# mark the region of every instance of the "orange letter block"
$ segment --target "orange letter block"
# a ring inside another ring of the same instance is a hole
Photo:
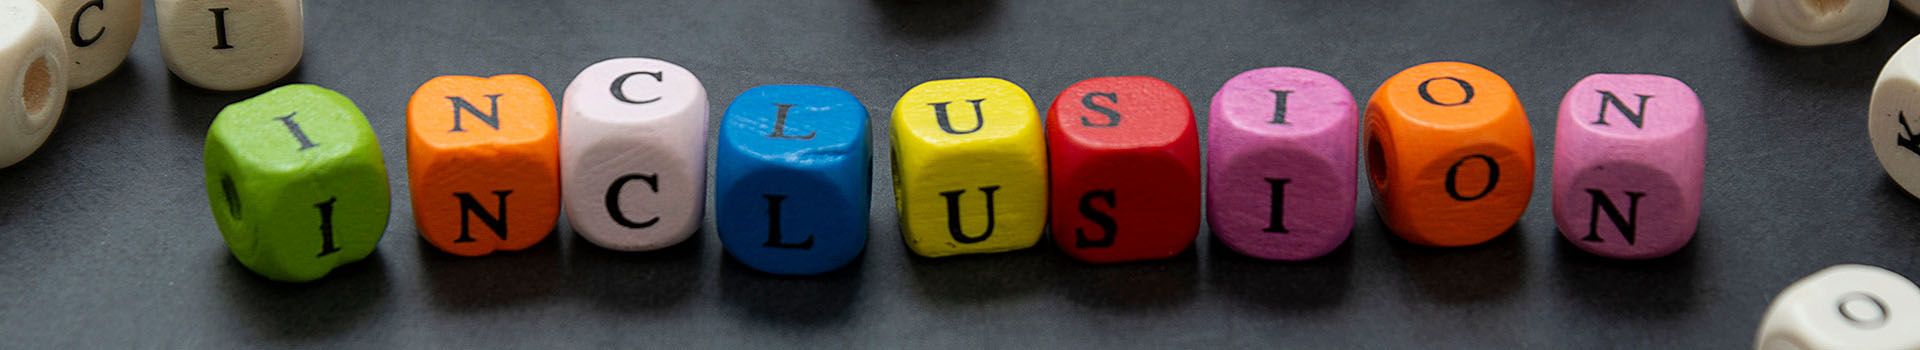
[[[1366,112],[1364,133],[1368,173],[1377,208],[1390,230],[1411,243],[1432,246],[1465,246],[1483,243],[1507,231],[1525,210],[1533,189],[1534,167],[1533,144],[1528,119],[1511,86],[1501,77],[1480,66],[1457,62],[1433,62],[1412,67],[1389,78],[1371,97]]]
[[[442,76],[431,79],[414,92],[408,106],[408,169],[414,215],[420,234],[431,244],[447,252],[464,256],[482,256],[498,250],[517,251],[537,244],[553,231],[559,210],[558,144],[555,106],[548,90],[533,78],[522,75],[501,75],[492,77]]]

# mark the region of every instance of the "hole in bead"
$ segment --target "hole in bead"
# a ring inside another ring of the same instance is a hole
[[[46,116],[50,101],[54,94],[52,68],[46,57],[38,57],[27,68],[26,74],[22,83],[22,101],[26,111],[33,124],[40,124]]]
[[[1383,189],[1387,187],[1387,176],[1386,178],[1387,165],[1385,160],[1381,142],[1377,137],[1369,137],[1366,147],[1366,158],[1368,174],[1370,181],[1374,184],[1375,188],[1379,188]]]
[[[1803,4],[1820,15],[1826,15],[1838,12],[1847,6],[1850,0],[1802,0]]]

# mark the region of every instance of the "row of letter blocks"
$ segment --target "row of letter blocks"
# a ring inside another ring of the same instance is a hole
[[[1345,242],[1353,225],[1361,152],[1383,221],[1405,241],[1430,246],[1463,246],[1488,241],[1514,225],[1532,195],[1533,146],[1524,112],[1511,88],[1497,74],[1467,63],[1440,62],[1416,66],[1386,80],[1361,118],[1349,90],[1328,75],[1297,68],[1263,68],[1235,76],[1213,96],[1207,171],[1203,173],[1197,124],[1186,96],[1169,83],[1150,77],[1103,77],[1071,84],[1054,99],[1044,119],[1025,90],[1003,79],[978,78],[929,81],[906,92],[892,109],[894,191],[902,239],[912,252],[929,258],[1030,248],[1046,236],[1077,260],[1105,263],[1169,258],[1190,248],[1202,220],[1202,185],[1207,183],[1205,216],[1219,240],[1242,254],[1266,259],[1301,260],[1325,255]],[[593,64],[571,82],[558,112],[545,86],[525,75],[437,77],[420,86],[407,105],[407,155],[412,207],[421,238],[441,250],[466,257],[526,249],[549,237],[562,210],[581,237],[609,249],[639,251],[675,245],[701,229],[706,189],[707,95],[696,76],[665,61],[624,57]],[[227,108],[208,135],[208,190],[224,232],[241,261],[275,279],[306,280],[365,255],[383,232],[384,195],[382,167],[365,120],[346,98],[313,86],[293,86]],[[720,122],[713,187],[718,234],[730,256],[748,266],[773,273],[804,275],[832,271],[856,259],[868,241],[871,146],[868,109],[850,93],[828,86],[778,85],[749,88],[727,106]],[[1647,258],[1669,254],[1690,240],[1699,210],[1705,127],[1696,96],[1677,79],[1640,75],[1593,75],[1575,85],[1561,105],[1553,178],[1554,215],[1563,233],[1575,246],[1610,257]]]

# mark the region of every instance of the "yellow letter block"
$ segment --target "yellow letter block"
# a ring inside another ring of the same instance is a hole
[[[892,114],[895,193],[902,234],[907,246],[919,255],[930,257],[1011,251],[1033,246],[1041,236],[1047,215],[1047,154],[1041,122],[1031,97],[1019,86],[998,78],[970,78],[930,81],[913,88],[900,98]]]

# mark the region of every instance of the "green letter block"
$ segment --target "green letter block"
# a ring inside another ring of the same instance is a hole
[[[224,108],[211,125],[204,151],[207,190],[212,213],[225,240],[235,257],[251,270],[275,281],[302,282],[318,279],[340,265],[360,260],[371,254],[384,232],[389,218],[389,187],[379,143],[364,115],[354,103],[338,93],[315,85],[296,84],[279,88]]]

